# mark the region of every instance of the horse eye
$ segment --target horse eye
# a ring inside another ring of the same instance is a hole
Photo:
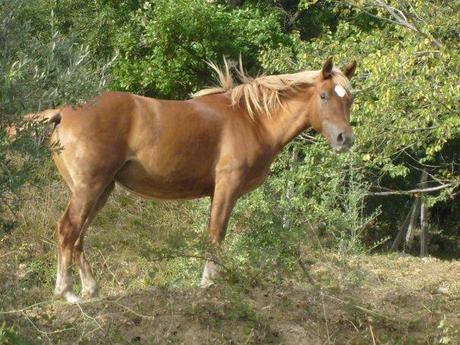
[[[327,98],[327,93],[325,92],[320,94],[320,98],[323,100],[327,100],[328,96]]]

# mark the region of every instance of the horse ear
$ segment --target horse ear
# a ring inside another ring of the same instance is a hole
[[[333,64],[332,58],[328,58],[323,65],[322,70],[322,75],[324,79],[326,79],[330,78],[332,74]]]
[[[351,79],[353,76],[355,72],[357,65],[356,59],[355,61],[354,59],[351,63],[344,67],[343,72],[345,76],[349,79]]]

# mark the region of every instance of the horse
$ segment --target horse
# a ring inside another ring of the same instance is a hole
[[[142,197],[162,199],[188,199],[211,197],[211,207],[208,229],[210,242],[217,247],[224,239],[230,215],[239,197],[261,185],[268,176],[271,164],[286,144],[310,126],[323,135],[337,152],[347,151],[354,144],[354,135],[349,120],[353,100],[351,80],[356,68],[356,60],[341,70],[333,66],[332,59],[327,59],[321,69],[281,75],[264,75],[254,78],[247,76],[241,65],[238,71],[240,82],[235,83],[226,60],[222,68],[210,63],[217,74],[219,85],[199,92],[187,100],[162,100],[121,92],[106,91],[81,106],[66,106],[36,114],[35,119],[55,123],[50,140],[61,148],[52,152],[55,165],[72,192],[65,210],[57,225],[56,233],[58,248],[55,295],[73,304],[81,300],[73,291],[71,275],[72,260],[77,261],[82,285],[82,296],[91,298],[98,295],[99,288],[84,252],[84,237],[91,222],[103,207],[116,184]],[[219,274],[216,263],[207,260],[204,266],[201,282],[202,287],[210,286]]]

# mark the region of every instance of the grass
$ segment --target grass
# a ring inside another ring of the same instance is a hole
[[[302,245],[288,266],[279,265],[275,248],[268,253],[255,247],[252,252],[238,254],[234,245],[244,233],[231,231],[224,252],[233,255],[221,262],[225,267],[222,279],[208,290],[197,288],[205,256],[210,255],[206,243],[207,201],[187,202],[159,202],[140,200],[119,189],[96,220],[87,237],[87,252],[102,289],[100,298],[76,306],[52,299],[55,270],[55,223],[67,202],[68,194],[61,182],[55,181],[42,191],[32,188],[24,192],[25,201],[22,209],[17,215],[17,228],[0,238],[0,343],[11,344],[365,344],[460,344],[460,262],[398,255],[346,255]]]

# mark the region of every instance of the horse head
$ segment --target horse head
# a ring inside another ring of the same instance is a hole
[[[328,59],[323,66],[313,90],[312,106],[313,110],[310,113],[310,122],[313,128],[322,134],[329,142],[333,149],[339,152],[344,152],[351,148],[354,143],[354,136],[352,128],[350,124],[350,110],[353,102],[353,98],[350,80],[354,73],[356,68],[356,60],[348,65],[341,71],[333,67],[332,59]]]

